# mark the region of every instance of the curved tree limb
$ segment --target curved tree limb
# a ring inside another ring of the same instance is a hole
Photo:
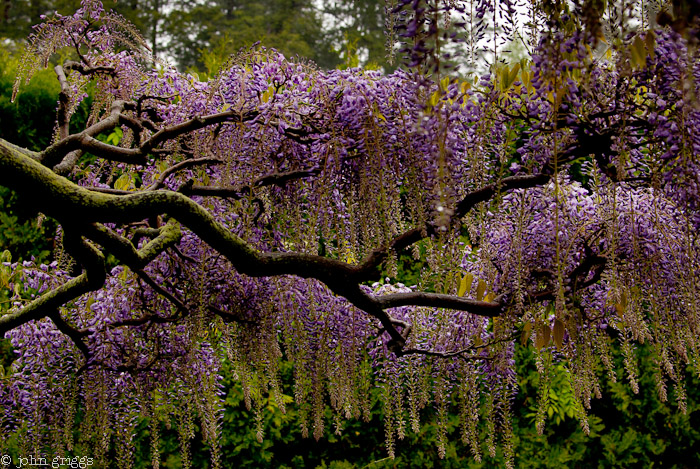
[[[361,282],[374,276],[384,254],[377,250],[358,266],[325,257],[300,253],[275,252],[261,253],[224,227],[205,209],[184,195],[170,191],[141,192],[122,196],[97,193],[78,186],[11,147],[0,145],[0,182],[34,199],[37,208],[62,223],[109,222],[133,222],[165,213],[182,223],[199,236],[206,243],[226,257],[239,272],[256,277],[284,275],[294,275],[305,278],[314,278],[324,283],[335,293],[344,297],[357,307],[378,319],[400,349],[406,340],[384,309],[408,304],[447,307],[494,316],[499,313],[501,305],[480,303],[457,297],[425,293],[391,295],[383,299],[366,293],[360,287]],[[547,175],[510,177],[467,195],[458,206],[458,214],[464,214],[479,202],[488,200],[501,190],[539,185],[549,180]],[[114,252],[126,263],[142,263],[142,259],[134,254],[136,249],[126,238],[122,238],[94,224],[85,234]],[[427,229],[414,229],[394,239],[391,245],[395,248],[409,245],[427,235]]]
[[[436,307],[466,311],[472,314],[487,317],[495,317],[501,315],[503,311],[503,306],[496,302],[478,301],[471,299],[452,295],[422,292],[412,292],[410,293],[399,293],[375,297],[378,303],[384,308],[390,308],[410,305],[419,306]]]
[[[546,174],[531,175],[512,176],[472,191],[464,196],[456,207],[454,217],[461,218],[465,216],[479,203],[485,202],[502,192],[508,190],[530,188],[546,184],[552,177]],[[358,268],[362,273],[363,280],[367,280],[376,274],[377,269],[386,259],[390,251],[398,252],[434,233],[434,228],[429,222],[423,226],[410,229],[398,235],[386,246],[375,250],[364,259]]]
[[[82,274],[68,281],[64,284],[52,290],[46,292],[36,299],[19,310],[0,316],[0,336],[4,336],[5,333],[29,321],[43,318],[52,313],[58,308],[68,302],[92,290],[89,284],[87,273],[83,272]]]
[[[73,224],[77,218],[94,222],[132,222],[164,213],[181,222],[229,260],[239,272],[253,276],[295,275],[306,278],[314,278],[326,284],[332,291],[379,320],[392,339],[390,346],[397,353],[402,353],[410,328],[400,333],[395,322],[385,310],[394,307],[409,305],[440,307],[461,310],[487,317],[502,315],[504,305],[498,302],[480,302],[455,296],[421,292],[376,296],[364,292],[360,287],[360,282],[373,278],[390,250],[400,250],[428,236],[432,231],[430,225],[412,229],[394,238],[388,246],[374,251],[359,265],[351,265],[337,260],[307,254],[278,252],[262,253],[256,251],[242,239],[228,231],[204,209],[183,194],[167,191],[129,193],[122,196],[96,193],[83,188],[54,173],[34,160],[31,155],[3,141],[0,145],[0,183],[19,189],[19,193],[30,194],[40,200],[37,204],[40,210],[64,223]],[[97,223],[91,225],[83,233],[103,246],[136,271],[146,265],[159,253],[179,240],[180,231],[172,220],[140,251],[127,239]],[[538,186],[550,181],[549,174],[510,177],[471,192],[458,203],[455,212],[461,218],[479,203],[487,201],[502,191]],[[262,176],[254,182],[251,187],[273,184],[282,184],[288,180],[316,174],[317,169]],[[71,289],[69,294],[59,292],[46,298],[55,297],[54,303],[66,302],[86,292],[76,286],[65,285]],[[26,322],[28,316],[14,319],[15,324]],[[580,268],[574,277],[581,282]],[[410,353],[424,353],[412,349]]]
[[[64,69],[61,65],[56,65],[54,69],[60,85],[60,90],[58,99],[57,124],[60,140],[65,139],[69,134],[69,126],[70,120],[68,107],[70,99],[70,89]]]
[[[211,157],[204,157],[206,158],[188,159],[180,162],[164,170],[156,181],[146,188],[146,190],[156,190],[162,188],[168,176],[180,170],[199,165],[216,164],[221,164],[225,162],[219,158]]]
[[[171,140],[179,136],[208,126],[226,122],[236,122],[240,123],[254,120],[258,115],[258,111],[252,111],[242,112],[234,110],[231,110],[204,116],[199,116],[180,123],[165,128],[157,132],[140,146],[140,150],[143,154],[147,154],[152,149],[168,140]]]
[[[153,230],[158,234],[140,249],[137,249],[131,241],[103,225],[97,223],[93,224],[86,229],[85,235],[96,242],[101,245],[114,255],[130,268],[135,271],[139,271],[148,264],[169,247],[178,243],[181,237],[181,232],[180,227],[173,219],[165,225],[158,229]]]
[[[484,202],[489,200],[499,193],[508,190],[530,188],[546,184],[551,179],[551,175],[545,174],[537,174],[533,175],[510,176],[471,192],[464,196],[462,200],[456,205],[455,214],[456,217],[463,217],[468,213],[479,203]]]
[[[90,362],[91,354],[88,347],[82,339],[86,334],[85,332],[77,330],[67,323],[62,317],[58,309],[48,314],[49,317],[59,331],[60,331],[72,340],[72,341],[80,351],[85,359],[85,363]]]

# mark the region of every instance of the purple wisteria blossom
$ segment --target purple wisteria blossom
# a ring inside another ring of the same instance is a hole
[[[158,431],[175,424],[181,437],[183,466],[189,466],[188,446],[197,425],[211,450],[212,467],[221,467],[218,443],[223,411],[221,372],[230,370],[241,384],[246,405],[258,415],[257,437],[264,438],[260,415],[269,396],[284,409],[284,393],[293,394],[303,435],[324,436],[328,406],[339,418],[370,418],[373,388],[379,387],[390,456],[407,431],[420,431],[421,413],[430,406],[438,422],[437,446],[444,457],[449,413],[459,412],[463,440],[477,460],[502,444],[509,465],[514,462],[510,407],[517,392],[515,347],[533,347],[542,382],[538,429],[543,429],[550,369],[557,363],[566,369],[582,426],[587,429],[586,412],[605,375],[615,377],[610,342],[620,340],[628,382],[637,389],[634,343],[653,343],[661,398],[669,382],[683,390],[683,368],[698,363],[700,315],[700,193],[697,37],[691,27],[617,32],[609,55],[599,57],[600,17],[576,18],[552,5],[531,11],[538,30],[528,59],[505,64],[496,59],[484,77],[460,77],[449,64],[460,44],[481,41],[489,18],[512,18],[497,34],[517,31],[517,2],[400,0],[392,10],[408,66],[389,75],[369,70],[322,70],[259,47],[240,51],[208,82],[173,69],[151,57],[130,25],[97,2],[85,0],[74,16],[51,16],[34,31],[17,85],[58,52],[69,48],[78,58],[55,68],[61,87],[54,144],[34,153],[0,140],[0,181],[61,225],[52,264],[14,263],[3,254],[0,281],[9,309],[0,316],[0,329],[17,357],[0,384],[0,451],[5,435],[16,434],[33,443],[36,454],[86,448],[102,464],[115,453],[121,467],[132,466],[134,431],[142,418],[149,419],[154,467],[159,465]],[[91,85],[95,95],[87,128],[71,134],[70,117]],[[293,362],[293,389],[284,389],[280,375],[282,359]]]

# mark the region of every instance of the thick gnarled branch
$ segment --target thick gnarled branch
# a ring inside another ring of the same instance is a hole
[[[464,217],[479,203],[488,201],[498,194],[509,190],[530,188],[544,185],[551,179],[550,175],[542,174],[532,175],[512,176],[472,191],[464,196],[456,206],[454,216],[458,218]],[[427,223],[423,226],[410,229],[398,235],[386,246],[375,250],[365,258],[358,267],[358,275],[364,280],[369,280],[375,276],[380,265],[384,262],[391,251],[398,252],[427,237],[435,234],[434,225]]]
[[[3,157],[0,161],[0,182],[37,197],[37,204],[43,212],[65,223],[86,222],[133,222],[164,213],[184,224],[204,241],[226,257],[239,272],[256,277],[283,275],[294,275],[306,278],[314,278],[324,283],[335,293],[344,297],[357,307],[376,317],[391,336],[394,343],[400,348],[407,340],[396,328],[386,309],[396,306],[411,304],[461,309],[489,316],[497,315],[500,304],[479,304],[462,298],[427,293],[398,295],[387,298],[375,297],[362,291],[360,284],[375,274],[381,255],[374,254],[358,267],[337,260],[308,254],[279,252],[263,253],[257,251],[214,219],[204,208],[182,194],[168,191],[155,191],[122,196],[95,193],[78,186],[11,148],[0,146]],[[97,225],[88,231],[91,237],[112,250],[126,263],[142,264],[145,260],[135,255],[135,249],[127,239],[120,237]],[[548,180],[547,176],[508,178],[501,182],[500,188],[528,187]],[[499,188],[494,184],[465,199],[460,210],[466,210],[479,201],[488,200]],[[425,230],[414,230],[395,239],[394,247],[408,245],[426,236]]]
[[[62,285],[52,290],[46,292],[36,299],[22,308],[13,312],[0,316],[0,336],[4,336],[5,333],[29,321],[43,318],[52,313],[65,304],[87,292],[92,291],[90,287],[87,274],[84,271],[81,275],[69,280]]]
[[[452,295],[422,292],[413,292],[409,293],[399,293],[381,296],[377,296],[376,300],[384,309],[410,305],[442,308],[466,311],[473,314],[485,317],[495,317],[500,316],[503,312],[503,307],[500,303],[496,302],[479,301]]]
[[[105,277],[104,257],[101,252],[79,237],[70,235],[67,247],[72,254],[82,263],[84,270],[80,275],[53,289],[46,292],[22,308],[4,315],[0,316],[0,337],[12,329],[32,320],[42,319],[47,316],[57,314],[60,307],[88,292],[97,290],[104,285]]]

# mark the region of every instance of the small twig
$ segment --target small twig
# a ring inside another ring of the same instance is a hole
[[[467,360],[490,360],[496,358],[492,356],[487,357],[481,356],[477,356],[465,357],[464,354],[469,352],[473,352],[487,348],[497,344],[509,342],[517,338],[517,335],[510,335],[501,339],[478,345],[470,346],[463,349],[453,351],[443,352],[415,348],[403,350],[402,355],[416,354],[444,358],[458,357]]]
[[[85,363],[90,362],[91,354],[87,345],[83,342],[82,338],[88,335],[88,331],[78,330],[69,325],[61,316],[59,311],[57,310],[47,315],[51,320],[59,331],[68,336],[80,351],[85,359]]]
[[[187,309],[183,302],[177,298],[154,281],[147,273],[142,270],[138,270],[134,272],[147,284],[154,290],[169,301],[184,315],[187,311]]]
[[[180,248],[176,245],[171,246],[171,247],[176,253],[182,259],[192,263],[197,263],[198,261],[192,257],[187,255],[182,252]]]
[[[165,169],[158,179],[144,190],[155,190],[163,187],[166,178],[172,174],[180,170],[199,165],[213,164],[215,165],[224,163],[224,161],[218,158],[212,157],[204,157],[206,158],[192,159],[185,160]]]
[[[57,65],[53,68],[56,74],[60,85],[60,89],[58,102],[57,119],[57,125],[59,132],[59,139],[63,140],[69,136],[69,122],[70,124],[68,109],[70,98],[70,90],[64,70],[61,65]]]
[[[131,243],[136,247],[141,239],[145,237],[148,238],[155,238],[161,234],[161,229],[157,228],[145,227],[139,227],[134,230],[133,235],[131,239]]]
[[[436,307],[465,311],[469,313],[485,317],[495,317],[500,316],[503,312],[503,305],[494,302],[478,301],[453,295],[424,292],[412,292],[410,293],[399,293],[374,297],[377,302],[383,309],[411,305],[415,306]]]
[[[207,309],[218,316],[219,316],[226,322],[232,322],[232,321],[237,323],[249,325],[253,325],[257,324],[256,322],[238,317],[232,313],[222,310],[212,305],[208,305]]]
[[[67,70],[74,70],[82,75],[87,76],[99,73],[104,73],[109,75],[114,76],[115,71],[115,67],[105,66],[89,66],[85,64],[74,61],[66,61],[64,64],[64,68]]]

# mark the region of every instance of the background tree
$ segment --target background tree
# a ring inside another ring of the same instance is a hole
[[[174,0],[128,0],[111,3],[109,2],[104,5],[116,11],[130,22],[141,34],[145,39],[152,53],[156,57],[162,57],[164,53],[168,52],[167,27],[168,17],[171,11],[179,7]]]
[[[29,75],[61,47],[75,50],[75,58],[56,68],[60,86],[56,141],[38,153],[0,140],[0,182],[20,192],[37,210],[59,220],[63,254],[51,265],[2,265],[13,309],[0,318],[19,355],[0,397],[6,403],[3,428],[19,431],[28,453],[86,448],[97,458],[129,465],[138,415],[147,415],[156,467],[161,428],[175,422],[187,467],[195,417],[218,465],[221,355],[242,381],[244,400],[260,420],[268,395],[283,408],[278,357],[283,351],[294,363],[294,395],[305,432],[320,437],[328,398],[334,426],[341,427],[343,418],[369,416],[370,391],[374,379],[383,402],[389,455],[410,427],[417,432],[420,412],[433,408],[438,455],[447,455],[447,431],[452,404],[458,408],[463,438],[476,460],[495,452],[498,437],[507,464],[514,464],[512,409],[516,344],[532,345],[540,387],[534,423],[541,433],[552,402],[551,386],[562,378],[572,410],[585,430],[591,398],[602,393],[600,373],[616,378],[612,351],[616,342],[624,359],[625,376],[638,389],[635,342],[646,342],[655,365],[652,372],[659,399],[667,399],[669,383],[682,410],[686,409],[684,367],[695,364],[698,276],[694,15],[676,18],[675,27],[649,31],[644,22],[616,21],[601,11],[580,21],[564,5],[544,5],[531,13],[549,18],[531,62],[497,67],[479,83],[449,78],[442,66],[453,4],[402,2],[395,10],[412,64],[420,65],[425,75],[318,70],[262,49],[241,54],[209,83],[169,69],[154,74],[143,68],[150,58],[122,19],[87,1],[74,16],[53,18],[37,30],[20,75]],[[609,61],[592,54],[597,36],[589,33],[598,15],[622,29],[638,23],[642,29],[615,35]],[[426,265],[414,289],[383,277],[396,275],[399,255],[409,248]],[[72,132],[69,123],[91,80],[98,91],[85,130]],[[71,430],[81,414],[77,442]]]
[[[173,5],[173,10],[168,17],[166,30],[170,38],[169,52],[174,56],[181,67],[204,68],[203,58],[207,56],[206,52],[216,51],[217,55],[229,55],[237,52],[242,48],[257,42],[278,50],[289,57],[299,56],[312,59],[320,65],[333,67],[337,62],[337,54],[333,52],[331,44],[328,40],[314,2],[306,0],[291,0],[245,1],[218,0],[199,3],[192,8],[177,2]]]
[[[387,16],[385,4],[378,2],[355,1],[349,2],[319,2],[291,0],[245,1],[221,0],[193,1],[179,0],[125,0],[117,2],[107,1],[105,7],[116,11],[130,22],[141,34],[155,56],[175,61],[182,70],[206,71],[213,66],[212,60],[219,66],[221,60],[214,57],[230,55],[257,42],[278,50],[288,57],[303,56],[326,68],[332,68],[341,63],[341,55],[347,55],[348,48],[358,50],[364,61],[387,68],[385,38]],[[7,2],[0,13],[4,20],[0,25],[0,36],[17,41],[24,40],[32,25],[39,23],[42,15],[51,14],[55,11],[65,15],[75,11],[79,5],[79,0],[37,0],[30,2]],[[210,73],[218,71],[215,66]]]
[[[15,40],[24,40],[33,25],[38,24],[42,21],[42,15],[50,14],[54,11],[61,11],[65,13],[75,10],[81,3],[77,0],[3,0],[0,4],[0,37],[9,38]]]
[[[344,45],[363,57],[366,63],[381,67],[388,72],[392,70],[399,64],[395,61],[390,65],[388,58],[391,52],[387,50],[387,36],[390,36],[391,31],[389,23],[392,6],[391,2],[376,2],[364,0],[336,1],[323,2],[322,6],[325,17],[333,26],[327,29],[327,34],[334,44]]]

